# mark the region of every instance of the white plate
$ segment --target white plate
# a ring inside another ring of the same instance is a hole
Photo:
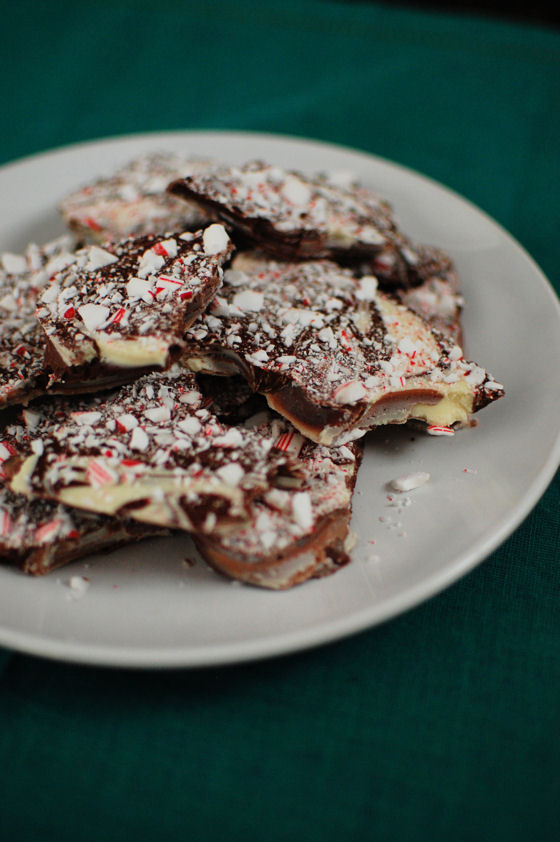
[[[0,644],[37,655],[100,665],[157,667],[217,665],[291,652],[366,629],[417,604],[446,587],[479,563],[516,528],[540,497],[553,475],[560,456],[559,414],[560,312],[556,296],[535,263],[504,230],[471,204],[439,184],[399,166],[364,153],[313,141],[258,134],[179,132],[102,140],[49,152],[0,168],[0,250],[23,248],[31,240],[43,242],[63,231],[54,204],[67,192],[148,150],[179,150],[239,163],[255,157],[308,171],[320,169],[350,171],[393,203],[405,230],[417,239],[446,248],[456,260],[467,301],[464,323],[468,355],[489,369],[506,387],[507,397],[479,413],[480,426],[448,438],[433,438],[399,428],[370,435],[355,498],[353,528],[358,537],[352,564],[329,578],[278,594],[229,583],[199,563],[188,569],[182,560],[195,556],[189,536],[155,541],[79,562],[36,581],[10,569],[0,568]],[[388,503],[386,483],[396,476],[416,470],[429,471],[431,482],[407,495],[411,503],[400,510]],[[72,574],[88,575],[91,585],[83,598],[74,600],[66,582]]]

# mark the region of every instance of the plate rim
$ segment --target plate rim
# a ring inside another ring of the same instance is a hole
[[[193,668],[223,666],[292,654],[341,640],[372,628],[413,609],[457,582],[480,564],[516,530],[537,504],[552,481],[560,464],[560,421],[554,443],[546,460],[521,499],[502,518],[490,536],[481,536],[475,543],[454,559],[453,564],[436,571],[419,583],[390,598],[346,616],[324,621],[308,629],[277,633],[275,637],[261,640],[191,646],[116,646],[46,638],[39,634],[5,628],[0,620],[0,646],[19,652],[58,661],[105,667],[162,669],[167,668]],[[281,133],[220,129],[180,130],[136,132],[80,141],[46,149],[8,161],[0,165],[0,173],[43,160],[103,145],[126,145],[132,142],[164,141],[206,137],[263,140],[297,146],[321,146],[324,150],[361,156],[366,164],[377,163],[425,183],[466,206],[499,232],[536,273],[560,324],[560,301],[551,283],[535,260],[518,240],[496,220],[473,202],[445,184],[417,170],[366,150],[320,139]]]

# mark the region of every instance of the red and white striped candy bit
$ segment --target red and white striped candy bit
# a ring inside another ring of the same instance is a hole
[[[88,466],[87,475],[88,481],[94,486],[101,486],[111,484],[116,480],[115,475],[101,463],[96,460],[92,460]]]
[[[156,296],[161,295],[161,293],[165,293],[172,292],[176,294],[181,298],[181,293],[184,282],[183,280],[163,275],[157,277],[155,292]]]
[[[0,479],[5,479],[6,475],[3,469],[3,464],[7,459],[16,454],[16,450],[10,442],[3,441],[5,442],[0,442]]]
[[[16,455],[17,451],[15,447],[8,441],[4,441],[0,443],[0,464],[11,456]]]
[[[166,275],[159,275],[157,281],[157,285],[161,286],[165,284],[180,286],[184,285],[184,280],[176,278]]]
[[[39,526],[35,532],[35,540],[39,543],[45,543],[56,535],[62,523],[62,519],[54,519]]]
[[[290,431],[287,431],[280,436],[276,441],[274,445],[275,449],[284,452],[289,452],[296,456],[300,453],[305,440],[303,436],[298,433],[294,430]]]
[[[435,436],[453,436],[455,433],[451,427],[439,425],[429,425],[427,428],[427,434]]]
[[[13,525],[13,521],[10,515],[7,511],[2,511],[0,514],[0,537],[8,537],[12,531]]]
[[[120,307],[111,320],[111,323],[116,323],[116,324],[120,323],[124,316],[126,312],[125,308]]]
[[[342,384],[335,389],[332,396],[334,401],[339,404],[350,404],[362,399],[368,394],[364,384],[357,380],[353,380]]]

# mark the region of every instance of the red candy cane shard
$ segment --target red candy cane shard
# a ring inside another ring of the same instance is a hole
[[[61,519],[55,519],[39,526],[35,532],[35,540],[40,543],[47,541],[56,534],[62,523]]]
[[[9,512],[3,511],[0,516],[0,534],[2,537],[6,537],[12,532],[13,522]]]
[[[453,429],[449,427],[445,426],[437,425],[431,425],[427,427],[427,433],[431,435],[438,436],[452,436],[455,434]]]
[[[115,476],[100,463],[94,460],[89,463],[87,474],[88,476],[88,481],[90,481],[92,485],[104,485],[109,484],[115,481]]]
[[[298,456],[304,443],[304,437],[294,431],[289,431],[282,434],[277,440],[274,445],[274,448],[283,452],[287,452],[292,453],[296,456]]]
[[[125,308],[120,308],[115,314],[111,320],[112,323],[119,323],[122,319],[124,316],[126,311]]]

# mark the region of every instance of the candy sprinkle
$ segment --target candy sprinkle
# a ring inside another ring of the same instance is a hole
[[[427,434],[435,436],[452,436],[455,434],[453,429],[450,427],[438,425],[431,425],[427,427]]]

